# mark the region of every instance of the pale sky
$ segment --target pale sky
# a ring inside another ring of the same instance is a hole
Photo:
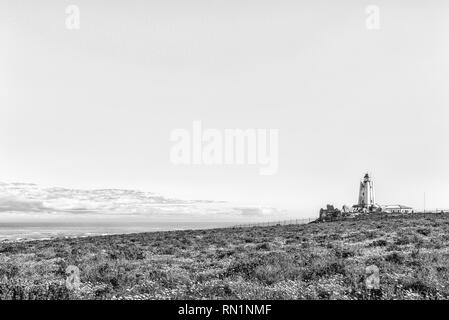
[[[425,191],[428,207],[449,208],[449,2],[444,0],[324,1],[173,0],[141,1],[0,1],[0,181],[37,183],[42,185],[75,188],[131,188],[187,199],[206,199],[285,208],[299,216],[310,216],[327,203],[352,205],[357,202],[358,184],[365,171],[371,172],[374,179],[378,204],[403,204],[422,208]],[[279,172],[271,176],[261,176],[255,166],[174,166],[169,160],[170,132],[177,128],[190,129],[194,120],[202,120],[203,126],[222,130],[228,128],[279,129]],[[80,8],[80,30],[67,30],[65,8],[72,3]],[[380,11],[380,30],[367,30],[366,5],[377,5]]]

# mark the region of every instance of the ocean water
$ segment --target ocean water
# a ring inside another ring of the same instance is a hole
[[[118,234],[179,230],[194,229],[201,229],[225,227],[235,225],[231,222],[197,221],[163,221],[141,220],[117,219],[92,220],[72,221],[61,221],[59,218],[54,221],[49,220],[41,221],[3,221],[0,218],[0,241],[16,241],[39,240],[69,237],[82,237],[99,235]]]

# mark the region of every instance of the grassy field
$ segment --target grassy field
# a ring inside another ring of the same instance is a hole
[[[365,267],[374,264],[380,268],[381,293],[376,297],[383,299],[449,299],[449,214],[416,214],[408,216],[390,216],[378,214],[373,216],[343,221],[284,226],[164,232],[41,241],[6,243],[0,243],[0,299],[364,299],[373,298],[364,287]],[[80,290],[68,290],[65,284],[65,270],[71,264],[80,269]]]

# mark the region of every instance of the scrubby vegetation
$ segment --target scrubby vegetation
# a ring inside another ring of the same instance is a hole
[[[164,232],[25,242],[0,243],[0,299],[368,299],[373,297],[366,289],[364,283],[366,266],[374,264],[380,268],[381,291],[376,297],[383,299],[449,299],[449,214],[417,214],[406,216],[392,216],[377,214],[372,216],[334,222],[284,226]],[[71,264],[80,269],[80,286],[78,290],[69,290],[65,283],[65,270]]]

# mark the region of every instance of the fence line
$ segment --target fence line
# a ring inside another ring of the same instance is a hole
[[[431,209],[425,210],[425,213],[449,213],[449,209],[445,209],[437,208],[435,209]]]
[[[290,225],[305,224],[313,221],[317,219],[318,218],[303,218],[301,219],[297,219],[281,220],[264,222],[241,224],[230,227],[233,228],[244,228],[269,226],[273,226]]]
[[[317,216],[312,218],[293,219],[285,220],[279,220],[264,222],[250,223],[234,225],[227,228],[241,228],[260,227],[277,226],[294,225],[301,224],[305,224],[317,220]],[[437,208],[435,209],[428,209],[424,212],[425,211],[416,211],[413,213],[417,214],[430,213],[428,214],[435,213],[449,213],[449,209],[441,209]]]

